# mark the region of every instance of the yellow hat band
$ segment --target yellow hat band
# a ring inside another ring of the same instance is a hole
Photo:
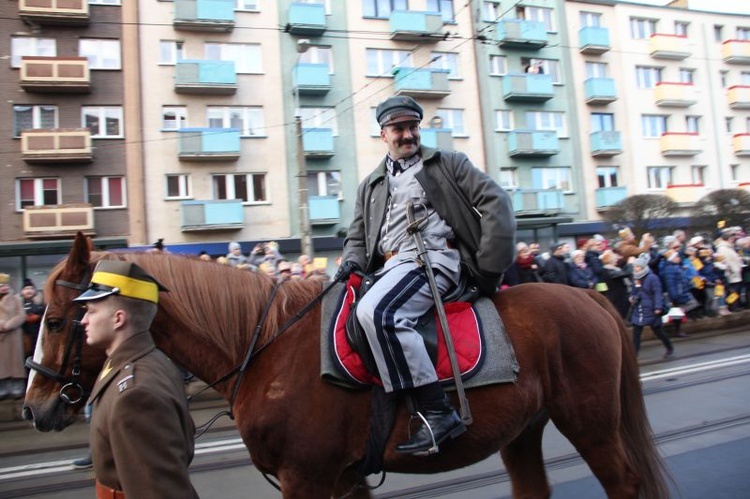
[[[97,284],[119,288],[119,294],[128,297],[158,303],[158,287],[156,283],[149,281],[140,280],[118,274],[98,271],[93,274],[91,282]]]

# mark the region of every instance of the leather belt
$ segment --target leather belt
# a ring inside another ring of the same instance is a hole
[[[114,489],[102,484],[96,479],[96,495],[97,499],[126,499],[124,492],[119,490]]]

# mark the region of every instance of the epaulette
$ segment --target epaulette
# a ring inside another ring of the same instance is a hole
[[[124,392],[130,386],[134,385],[134,368],[133,364],[126,364],[123,369],[123,377],[117,381],[118,391],[120,393]]]

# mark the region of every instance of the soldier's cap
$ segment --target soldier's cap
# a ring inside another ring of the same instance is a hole
[[[376,118],[381,128],[393,124],[408,121],[422,121],[424,113],[422,107],[412,98],[408,96],[393,96],[388,98],[379,104],[376,109]]]
[[[88,289],[72,301],[78,302],[102,299],[112,295],[117,295],[157,303],[159,291],[170,291],[135,263],[131,262],[111,260],[102,260],[96,266]]]

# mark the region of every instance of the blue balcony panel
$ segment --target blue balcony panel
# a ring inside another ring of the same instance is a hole
[[[310,196],[308,202],[310,223],[314,225],[324,225],[335,224],[340,221],[340,203],[337,196]]]
[[[232,31],[235,25],[235,14],[236,0],[174,0],[174,16],[173,25],[175,29],[191,31],[209,31],[228,32]]]
[[[325,159],[333,156],[335,152],[334,149],[333,130],[330,128],[303,128],[303,145],[304,155],[309,158],[316,158]]]
[[[623,152],[621,134],[619,131],[599,131],[590,133],[591,155],[595,157],[606,157],[618,155]]]
[[[606,187],[595,189],[595,198],[596,208],[600,210],[612,207],[621,201],[627,198],[627,188],[624,186],[616,186],[612,187]]]
[[[184,128],[179,130],[180,138],[178,145],[179,149],[178,154],[180,160],[201,162],[208,161],[229,161],[238,159],[241,153],[240,142],[240,130],[235,128]]]
[[[512,130],[507,136],[508,154],[514,157],[528,157],[551,156],[559,153],[559,140],[555,131],[515,130]]]
[[[503,77],[503,96],[506,101],[544,102],[553,98],[554,96],[553,80],[551,75],[518,73],[509,73]]]
[[[451,92],[448,78],[449,70],[437,69],[419,69],[408,67],[403,67],[394,69],[395,80],[394,82],[395,94],[400,95],[405,95],[417,98],[428,98],[441,99],[451,94]]]
[[[227,95],[235,94],[237,90],[237,75],[235,69],[235,63],[231,61],[207,60],[184,60],[177,62],[175,68],[175,92],[182,94]]]
[[[294,67],[294,83],[296,87],[301,95],[324,95],[330,91],[331,87],[331,80],[327,64],[300,63]]]
[[[610,78],[589,78],[584,81],[584,87],[586,103],[590,105],[605,105],[617,100],[617,96],[616,92],[614,79]]]
[[[524,188],[513,191],[512,195],[513,207],[516,215],[549,214],[556,214],[564,211],[565,207],[565,201],[563,191],[559,189],[529,189]]]
[[[434,43],[444,39],[447,35],[443,30],[443,22],[441,14],[437,12],[404,11],[396,10],[391,13],[390,20],[390,37],[392,40],[422,42]]]
[[[241,198],[231,200],[205,200],[185,201],[181,202],[181,231],[187,231],[223,230],[242,229],[244,225],[244,211]]]
[[[321,36],[327,29],[325,9],[325,4],[300,3],[294,2],[289,7],[288,29],[289,33],[296,35],[315,36]]]
[[[586,26],[579,30],[579,51],[584,54],[593,55],[598,55],[606,52],[610,50],[609,30],[606,28],[590,26]]]
[[[548,44],[548,35],[544,23],[536,21],[531,21],[516,19],[505,19],[496,23],[496,35],[499,46],[507,48],[519,48],[535,50],[540,49]]]
[[[450,151],[454,150],[453,138],[451,129],[441,128],[426,128],[421,130],[421,144],[427,147]]]

